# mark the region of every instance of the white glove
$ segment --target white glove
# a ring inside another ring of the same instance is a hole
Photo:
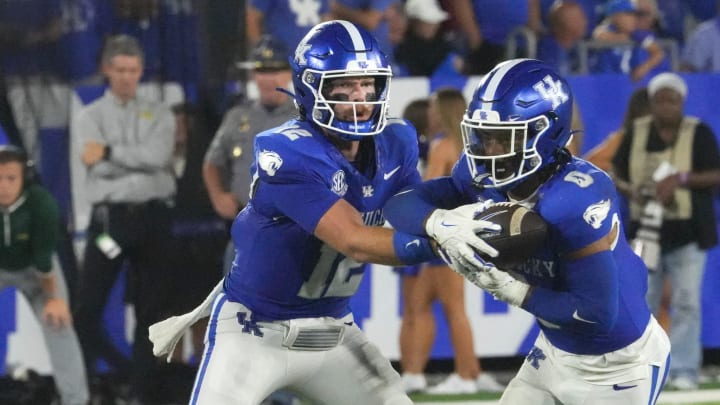
[[[483,202],[460,206],[452,210],[436,209],[427,219],[425,226],[426,233],[440,244],[441,257],[456,271],[461,271],[462,268],[471,269],[481,269],[487,265],[475,252],[480,252],[495,258],[499,253],[475,234],[479,232],[500,232],[501,226],[492,222],[472,219],[486,208],[490,202]]]
[[[471,271],[465,270],[459,273],[472,283],[490,293],[497,299],[508,303],[515,306],[520,307],[525,299],[530,287],[528,284],[518,280],[508,273],[497,269],[494,265],[488,265],[480,271]]]

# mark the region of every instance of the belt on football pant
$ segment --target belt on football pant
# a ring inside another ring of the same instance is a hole
[[[320,320],[316,318],[308,318],[271,322],[257,322],[258,327],[279,331],[283,333],[283,338],[282,345],[290,350],[313,351],[324,351],[332,349],[342,343],[343,338],[346,325],[344,322],[352,323],[352,316],[350,315],[342,319],[324,320]],[[349,321],[345,319],[349,317]]]

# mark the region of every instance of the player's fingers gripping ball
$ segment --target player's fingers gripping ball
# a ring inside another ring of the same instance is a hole
[[[484,210],[475,216],[476,220],[492,222],[501,226],[501,230],[497,232],[481,232],[477,235],[498,252],[498,256],[492,257],[479,249],[477,253],[484,260],[492,263],[500,269],[511,269],[516,267],[532,257],[547,237],[548,231],[547,223],[538,213],[519,204],[508,202],[502,202],[490,205]]]
[[[482,260],[478,260],[476,252],[481,252],[490,257],[496,256],[498,252],[477,235],[492,232],[500,232],[500,227],[494,222],[473,219],[473,215],[478,211],[477,204],[471,204],[450,210],[436,209],[428,218],[426,222],[426,232],[439,243],[443,258],[451,266],[459,268],[481,269],[485,264]]]

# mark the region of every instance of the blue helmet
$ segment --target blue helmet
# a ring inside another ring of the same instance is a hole
[[[378,43],[368,31],[348,21],[336,20],[319,24],[312,28],[300,42],[290,62],[293,73],[293,82],[295,93],[295,100],[300,110],[300,114],[308,120],[341,136],[346,139],[357,140],[380,133],[385,127],[389,99],[388,93],[392,72],[386,56],[380,49]],[[333,79],[350,77],[374,77],[375,97],[371,100],[362,101],[334,100],[326,99],[323,91],[328,89]],[[343,121],[338,118],[333,108],[340,104],[353,106],[355,119],[351,121]],[[373,105],[373,111],[370,119],[363,121],[357,119],[357,109],[358,104]]]
[[[476,182],[491,188],[512,188],[519,184],[519,180],[560,159],[561,151],[570,140],[573,97],[568,83],[550,65],[535,59],[514,59],[500,63],[484,77],[477,87],[461,124],[465,152],[470,171]]]

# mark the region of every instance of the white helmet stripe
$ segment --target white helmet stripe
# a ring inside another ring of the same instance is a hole
[[[364,42],[361,34],[355,25],[347,21],[341,20],[337,20],[347,31],[353,43],[353,48],[357,50],[367,50],[368,48]],[[367,52],[358,52],[356,54],[357,60],[363,61],[367,60]]]
[[[495,95],[497,88],[499,84],[507,73],[515,66],[520,63],[527,61],[529,59],[515,59],[501,64],[500,67],[491,78],[486,88],[487,89],[484,93],[484,99],[491,100],[495,100],[496,96]],[[488,111],[492,110],[492,102],[482,102],[480,110]]]

